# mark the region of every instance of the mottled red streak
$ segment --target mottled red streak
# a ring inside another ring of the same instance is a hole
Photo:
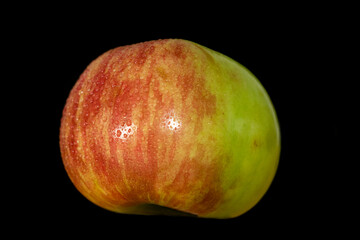
[[[94,170],[97,175],[102,186],[112,193],[108,200],[116,204],[116,198],[127,199],[137,202],[146,201],[140,192],[146,192],[156,198],[156,191],[154,183],[157,176],[159,158],[165,158],[166,150],[159,150],[156,143],[161,142],[165,143],[170,150],[168,156],[170,163],[174,158],[179,135],[174,134],[169,136],[159,133],[161,114],[174,106],[174,100],[169,92],[163,103],[164,95],[159,89],[159,83],[157,79],[153,79],[152,73],[148,73],[147,79],[141,80],[128,80],[126,75],[121,77],[121,81],[116,77],[110,78],[110,73],[105,71],[114,68],[108,63],[111,59],[116,58],[117,74],[121,74],[126,68],[127,64],[131,62],[137,72],[142,68],[148,57],[155,51],[154,42],[148,42],[140,45],[118,48],[110,51],[100,58],[95,75],[90,79],[88,69],[83,73],[71,93],[64,111],[65,118],[70,113],[72,126],[76,126],[81,122],[81,133],[84,139],[83,148],[85,156],[92,156],[95,160],[92,164]],[[200,74],[196,74],[188,55],[183,46],[180,42],[176,47],[163,54],[163,58],[173,58],[180,66],[187,70],[176,76],[172,76],[173,81],[177,81],[176,85],[180,89],[183,101],[190,97],[192,101],[192,107],[199,117],[194,134],[198,134],[202,128],[201,120],[204,116],[215,114],[216,110],[216,97],[205,91],[205,80]],[[153,91],[156,102],[155,111],[157,115],[153,124],[146,133],[141,127],[137,128],[135,149],[130,149],[126,142],[113,138],[111,131],[121,124],[132,119],[133,106],[140,105],[142,113],[139,119],[139,126],[149,122],[150,112],[148,100],[150,82],[154,85]],[[172,185],[168,187],[184,195],[191,190],[191,177],[198,176],[204,173],[196,172],[192,176],[188,173],[194,169],[201,169],[195,159],[190,159],[187,154]],[[95,139],[87,132],[95,127],[92,122],[102,107],[109,107],[112,111],[111,120],[108,127],[109,132],[107,140],[99,136]],[[72,127],[67,139],[62,138],[62,144],[69,146],[71,163],[83,172],[89,169],[80,158],[76,141],[78,132]],[[193,212],[207,212],[209,207],[202,210],[202,206],[214,206],[219,200],[220,194],[216,188],[205,195],[206,197],[193,206]],[[78,119],[75,117],[78,110],[81,90],[84,92],[84,97],[81,114]],[[184,122],[188,121],[186,114],[190,110],[184,106],[179,114]],[[218,176],[213,170],[204,184],[217,180]],[[73,167],[68,169],[75,184],[79,181]],[[116,158],[117,148],[122,150],[123,166]],[[105,153],[104,142],[110,142],[110,159]],[[122,183],[124,178],[131,182],[132,188],[128,189]],[[159,59],[153,57],[151,63],[154,67]],[[131,53],[137,53],[132,59],[127,56]],[[189,153],[192,146],[184,146]],[[119,186],[121,194],[112,186]],[[174,198],[174,205],[181,200]],[[85,81],[88,89],[82,87]]]
[[[135,201],[146,201],[143,199],[139,199],[139,194],[134,189],[150,193],[152,192],[151,185],[155,180],[157,167],[156,150],[156,146],[150,144],[154,139],[145,139],[152,135],[151,134],[152,128],[148,131],[147,136],[144,134],[143,129],[139,128],[136,134],[137,143],[135,149],[129,149],[126,143],[112,139],[111,134],[110,136],[111,148],[113,152],[120,147],[123,153],[122,157],[124,161],[125,174],[125,178],[133,183],[131,191],[124,189],[122,190],[126,193],[126,197]],[[147,96],[149,93],[149,87],[151,80],[151,75],[144,82],[136,81],[130,81],[125,78],[122,79],[120,92],[116,96],[114,101],[112,122],[110,128],[110,130],[121,124],[129,122],[126,124],[131,125],[132,113],[133,107],[141,103],[143,111],[141,119],[139,119],[140,125],[147,122],[149,117],[149,110],[146,109],[148,98],[144,97],[139,102],[139,96]],[[144,48],[139,51],[138,55],[133,58],[134,63],[140,68],[145,63],[146,57],[149,54],[155,49],[151,46],[148,48]],[[116,53],[119,65],[127,60],[121,58],[127,55],[120,52],[114,51],[111,53]],[[142,141],[147,140],[148,144],[147,149],[148,163],[144,162],[146,156],[144,155],[145,149],[142,149]],[[115,82],[113,86],[119,84]],[[138,91],[135,94],[134,90]]]
[[[78,134],[75,130],[78,123],[78,119],[76,117],[76,113],[79,106],[79,97],[78,93],[82,87],[82,85],[84,82],[84,78],[80,78],[79,80],[74,87],[71,92],[71,96],[67,101],[67,103],[64,109],[63,114],[65,116],[70,117],[70,128],[67,141],[70,154],[70,159],[72,160],[71,164],[78,166],[79,169],[85,171],[86,167],[79,157],[78,151],[77,134]],[[67,140],[63,139],[62,139],[64,143]],[[73,177],[77,176],[74,172]],[[69,170],[74,170],[71,168],[69,168]],[[64,119],[63,117],[62,122]]]

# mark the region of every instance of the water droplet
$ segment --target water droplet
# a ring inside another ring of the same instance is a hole
[[[136,130],[137,130],[137,126],[132,123],[131,120],[128,120],[119,125],[119,127],[115,128],[113,132],[113,136],[114,138],[118,138],[124,140],[131,136],[131,135],[135,134]]]

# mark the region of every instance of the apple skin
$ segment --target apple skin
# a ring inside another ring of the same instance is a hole
[[[151,215],[156,214],[180,215],[188,213],[194,216],[209,218],[231,218],[239,216],[253,207],[262,197],[270,186],[277,169],[280,151],[280,131],[276,114],[270,99],[265,90],[253,74],[243,66],[226,56],[190,41],[178,39],[165,39],[145,42],[113,49],[103,54],[92,62],[82,74],[71,91],[63,111],[60,130],[60,148],[65,169],[73,184],[88,200],[101,207],[118,213]]]

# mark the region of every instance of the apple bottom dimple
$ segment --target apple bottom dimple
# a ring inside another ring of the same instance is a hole
[[[187,198],[194,198],[188,195],[181,197],[173,197],[168,203],[158,204],[154,201],[146,200],[142,202],[132,202],[130,201],[126,203],[117,205],[107,204],[104,202],[100,204],[98,203],[99,206],[115,212],[122,213],[141,214],[162,215],[162,214],[167,215],[172,212],[176,215],[200,216],[204,216],[216,210],[215,206],[218,201],[219,194],[210,192],[200,200],[190,204],[188,203],[184,205]],[[166,209],[171,211],[162,211]],[[213,207],[208,207],[212,205]],[[137,213],[137,209],[139,212]]]
[[[162,206],[155,204],[143,204],[136,207],[140,210],[139,214],[154,215],[162,215],[173,216],[192,217],[197,217],[197,215],[195,214],[190,213],[167,207]]]
[[[187,212],[180,210],[156,204],[148,203],[142,203],[133,205],[125,206],[120,206],[116,208],[108,208],[106,209],[117,213],[127,214],[146,215],[164,215],[168,216],[189,217],[198,217],[198,215]]]

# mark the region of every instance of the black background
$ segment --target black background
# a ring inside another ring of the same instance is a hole
[[[69,233],[111,235],[119,237],[129,234],[133,236],[199,236],[241,237],[245,233],[251,236],[288,234],[296,236],[310,233],[336,230],[332,223],[336,222],[335,213],[342,212],[332,201],[335,194],[333,190],[341,188],[337,180],[329,171],[342,156],[338,146],[342,145],[339,113],[341,109],[338,79],[332,74],[335,64],[331,62],[337,52],[333,46],[339,23],[337,17],[322,8],[312,8],[296,6],[275,6],[251,7],[227,5],[223,6],[214,5],[207,9],[190,5],[178,6],[165,7],[157,6],[105,6],[91,11],[80,8],[53,6],[34,12],[10,29],[12,34],[16,34],[16,53],[13,71],[19,75],[23,100],[16,110],[29,111],[19,119],[21,126],[32,126],[21,129],[14,139],[26,146],[24,150],[17,150],[17,154],[26,155],[14,163],[23,171],[17,173],[19,181],[14,200],[18,212],[10,222],[15,225],[29,226],[26,231],[37,234],[45,233],[44,229],[50,229],[52,234]],[[164,38],[180,38],[190,40],[227,55],[247,67],[260,81],[267,91],[276,109],[281,128],[282,146],[279,168],[270,189],[256,206],[240,217],[226,220],[166,217],[160,216],[138,216],[117,214],[102,209],[89,202],[74,187],[67,176],[62,163],[58,141],[61,114],[68,94],[82,72],[90,62],[107,50],[120,46]],[[25,134],[32,137],[19,138]]]

